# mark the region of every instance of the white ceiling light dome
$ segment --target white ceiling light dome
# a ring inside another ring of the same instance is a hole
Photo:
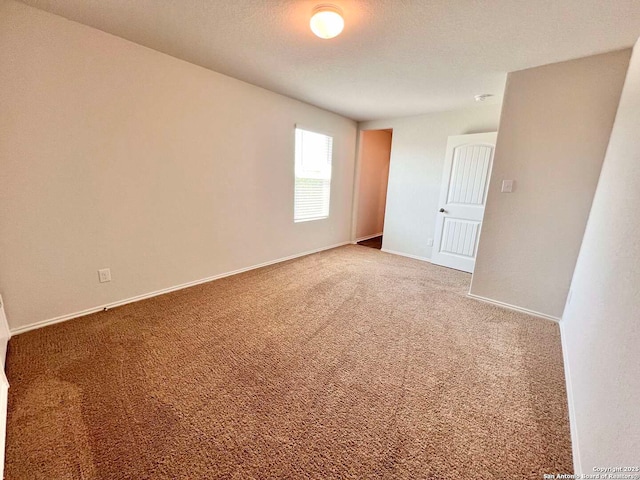
[[[310,27],[313,33],[320,38],[327,39],[333,38],[340,34],[344,28],[344,21],[341,10],[334,5],[324,4],[314,8],[310,22]]]

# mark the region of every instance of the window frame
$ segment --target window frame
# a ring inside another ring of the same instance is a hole
[[[315,128],[310,128],[304,125],[298,124],[294,124],[293,135],[293,187],[293,222],[296,224],[328,219],[331,214],[331,187],[333,179],[333,170],[334,152],[335,136],[333,132]],[[308,178],[306,177],[297,177],[296,173],[297,161],[297,157],[296,152],[297,148],[297,130],[325,136],[331,138],[331,156],[329,165],[330,167],[330,174],[328,179],[329,183],[329,195],[327,209],[327,215],[309,218],[296,219],[296,178]]]

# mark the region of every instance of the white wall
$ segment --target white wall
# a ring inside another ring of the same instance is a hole
[[[0,1],[0,256],[0,289],[13,328],[264,262],[350,240],[355,147],[357,127],[353,121],[193,65],[121,39],[16,2]],[[335,135],[330,219],[293,224],[294,127],[296,123]],[[97,268],[111,267],[113,282],[98,284]]]
[[[436,215],[439,208],[439,200],[447,139],[451,135],[497,131],[500,113],[500,105],[477,105],[467,109],[410,117],[360,123],[360,130],[393,128],[393,136],[384,230],[383,249],[424,258],[431,258],[432,248],[426,244],[429,238],[434,239]]]
[[[385,130],[361,131],[360,142],[360,148],[358,188],[356,239],[378,234],[383,231],[389,170],[392,136],[392,132]]]
[[[572,435],[576,473],[592,473],[595,466],[638,466],[640,462],[640,243],[640,217],[636,211],[640,201],[640,40],[636,45],[619,106],[571,287],[572,293],[561,322],[573,430]]]
[[[511,73],[507,82],[491,180],[471,290],[472,294],[555,317],[561,317],[612,127],[631,51],[624,50]],[[500,193],[502,179],[515,179],[514,193]]]

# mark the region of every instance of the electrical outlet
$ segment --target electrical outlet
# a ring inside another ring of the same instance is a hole
[[[106,269],[100,269],[98,270],[99,278],[100,283],[110,282],[111,280],[111,273],[109,268],[104,268]]]
[[[513,192],[514,182],[514,180],[503,180],[501,188],[501,192],[504,193],[509,193]]]
[[[433,246],[434,240],[433,242],[433,238],[428,238],[427,242],[427,246]]]

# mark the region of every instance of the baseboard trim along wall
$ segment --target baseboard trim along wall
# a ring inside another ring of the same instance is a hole
[[[424,257],[414,255],[397,251],[382,248],[381,251],[392,254],[406,257],[414,259],[431,263],[432,263],[430,258]]]
[[[583,473],[580,460],[576,416],[574,405],[574,398],[572,389],[570,369],[569,358],[569,349],[565,342],[564,321],[559,321],[560,326],[561,342],[565,375],[565,380],[570,426],[570,433],[574,470],[574,474],[578,475],[582,475]]]
[[[32,330],[84,316],[101,311],[139,301],[204,283],[267,266],[305,256],[346,245],[352,242],[342,242],[333,245],[299,253],[235,270],[178,285],[143,294],[76,312],[41,321],[31,324],[11,329],[11,335],[17,335]]]
[[[524,313],[544,319],[549,320],[556,322],[560,322],[560,318],[549,315],[531,310],[495,300],[472,294],[468,292],[467,296],[473,299],[505,308],[511,310],[519,312]]]
[[[5,361],[8,342],[11,336],[7,320],[4,309],[4,304],[0,295],[0,356],[2,363],[2,370],[0,373],[0,478],[4,478],[4,459],[6,435],[6,427],[9,384],[5,374]]]
[[[358,238],[353,242],[356,243],[374,238],[378,237],[383,235],[383,232],[379,232],[381,233],[378,233],[362,237]]]

